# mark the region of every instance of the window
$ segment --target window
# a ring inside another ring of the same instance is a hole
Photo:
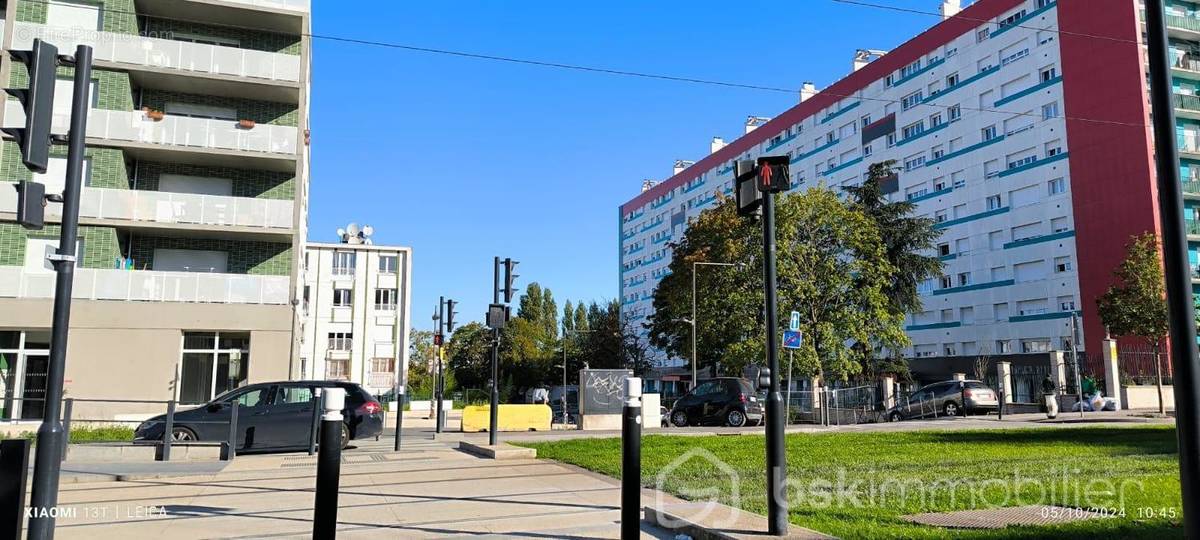
[[[944,352],[946,356],[956,356],[957,352],[956,348],[954,344],[944,344]]]
[[[944,157],[945,153],[945,149],[942,145],[938,145],[931,149],[931,159],[935,160]],[[943,189],[941,188],[935,188],[938,189]]]
[[[986,28],[981,29],[976,32],[976,37],[977,43],[981,43],[989,39],[990,35],[990,31]]]
[[[1042,114],[1043,120],[1048,120],[1059,116],[1059,110],[1057,102],[1053,102],[1042,106]]]
[[[985,179],[996,178],[999,174],[999,160],[989,160],[984,163],[984,173]]]
[[[906,158],[904,163],[905,171],[911,171],[923,167],[927,157],[923,154],[918,154]]]
[[[1022,340],[1021,344],[1023,353],[1034,353],[1049,352],[1051,347],[1049,339],[1038,339],[1034,340]]]
[[[350,289],[340,288],[335,288],[333,292],[333,307],[350,307],[352,304],[352,292]]]
[[[886,135],[886,146],[889,148],[896,146],[896,133],[890,133]]]
[[[872,155],[873,151],[872,147],[871,145],[867,145],[862,148],[862,152],[863,156],[868,156]]]
[[[350,351],[353,343],[353,336],[352,332],[332,332],[328,334],[328,349],[335,351]]]
[[[930,116],[930,121],[931,127],[938,127],[944,123],[941,113],[936,113]]]
[[[957,278],[959,286],[967,286],[971,284],[971,274],[968,272],[958,273]]]
[[[1022,9],[1005,18],[998,21],[998,28],[1004,28],[1015,23],[1025,16],[1026,12]]]
[[[354,252],[346,251],[338,251],[334,253],[333,264],[333,274],[336,276],[345,276],[354,274],[356,255]]]
[[[1061,140],[1055,140],[1044,144],[1044,149],[1046,157],[1052,157],[1058,155],[1062,153]]]
[[[919,121],[902,128],[902,138],[907,139],[918,135],[924,131],[924,121]]]
[[[917,105],[921,102],[923,94],[921,91],[917,91],[902,98],[901,108],[902,112],[908,110]]]
[[[398,257],[394,255],[381,255],[379,258],[379,272],[382,274],[396,274],[398,266],[397,268]]]
[[[1059,297],[1058,300],[1060,311],[1076,311],[1076,306],[1075,302],[1073,298],[1069,296]]]
[[[936,223],[941,223],[947,221],[947,213],[945,209],[939,210],[935,212],[934,218]]]
[[[325,378],[328,380],[349,380],[350,363],[349,359],[326,359],[326,374]]]
[[[375,309],[390,311],[395,310],[397,306],[398,291],[395,289],[379,289],[375,291]]]
[[[1065,178],[1057,178],[1051,180],[1047,182],[1048,188],[1048,195],[1054,195],[1064,193],[1066,189],[1065,186]]]
[[[1068,218],[1064,216],[1065,217],[1057,217],[1051,219],[1051,228],[1054,233],[1060,233],[1069,230]]]
[[[945,84],[946,88],[951,88],[959,83],[959,76],[957,72],[948,75],[945,80]]]
[[[953,186],[956,189],[963,187],[966,185],[965,175],[964,171],[958,171],[953,173],[952,173],[951,177]]]
[[[953,287],[953,282],[951,277],[947,275],[943,275],[940,280],[942,289],[947,289]]]
[[[247,380],[250,344],[250,335],[245,333],[186,332],[183,335],[183,346],[181,358],[179,389],[179,402],[189,404],[204,403],[221,394],[245,385]]]
[[[995,281],[1001,281],[1005,279],[1006,275],[1006,267],[1002,266],[998,266],[990,268],[990,280],[994,282]]]
[[[950,245],[947,243],[943,243],[938,245],[938,256],[946,256],[950,255]]]
[[[1011,353],[1011,342],[1008,340],[996,340],[996,352],[1000,354],[1007,354]]]
[[[1068,272],[1072,270],[1072,265],[1070,257],[1056,257],[1054,260],[1054,264],[1055,272],[1058,273]]]
[[[990,126],[986,127],[981,130],[981,137],[982,141],[989,141],[997,137],[997,130],[995,124]]]
[[[1041,69],[1039,73],[1040,77],[1040,81],[1044,83],[1049,82],[1057,77],[1057,72],[1055,67],[1052,66]]]
[[[868,115],[867,116],[863,116],[861,119],[861,127],[865,128],[866,127],[870,124],[871,124],[871,117],[872,116]]]
[[[313,397],[313,392],[310,387],[302,386],[285,386],[279,388],[279,394],[276,395],[275,404],[306,404],[311,402]]]
[[[914,62],[901,68],[900,74],[902,78],[909,76],[918,71],[921,67],[921,59]]]
[[[951,106],[947,109],[949,121],[953,122],[961,118],[961,108],[959,104],[956,104]]]
[[[387,374],[394,373],[395,369],[395,358],[377,357],[370,360],[371,373],[380,373]]]
[[[938,177],[933,180],[933,187],[934,191],[940,191],[946,188],[945,177]]]

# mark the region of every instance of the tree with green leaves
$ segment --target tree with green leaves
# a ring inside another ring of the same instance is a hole
[[[797,365],[801,373],[820,376],[827,380],[846,380],[862,371],[862,357],[873,354],[870,345],[880,343],[904,343],[903,322],[905,313],[896,311],[886,292],[896,271],[888,259],[879,228],[870,216],[839,198],[835,192],[822,185],[782,198],[777,205],[778,278],[780,305],[800,313],[800,327],[805,337],[802,348],[798,350]]]
[[[762,327],[761,308],[764,300],[761,263],[762,241],[761,226],[737,214],[735,202],[718,191],[716,205],[697,216],[681,237],[670,244],[673,254],[669,267],[670,273],[661,279],[655,290],[653,300],[654,312],[647,321],[650,344],[672,357],[692,359],[692,271],[696,270],[696,369],[714,368],[714,373],[740,374],[743,366],[761,363],[764,332]],[[741,263],[741,266],[695,266],[696,262]]]
[[[490,375],[491,330],[478,322],[470,322],[455,330],[446,345],[446,362],[449,370],[455,371],[456,378],[460,385],[466,388],[483,388],[487,387]]]
[[[1169,331],[1169,321],[1166,300],[1166,291],[1158,238],[1151,232],[1131,237],[1126,256],[1113,272],[1116,283],[1097,299],[1098,314],[1111,335],[1136,337],[1151,345],[1154,355],[1154,363],[1159,402],[1159,414],[1166,414],[1163,396],[1160,348]]]

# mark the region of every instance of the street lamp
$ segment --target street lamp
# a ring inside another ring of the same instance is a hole
[[[692,373],[690,389],[696,387],[697,377],[697,300],[696,296],[697,282],[696,278],[698,267],[703,265],[712,266],[742,266],[740,263],[708,262],[697,261],[693,262],[692,283],[692,315],[690,320],[686,319],[680,319],[690,324],[692,328],[692,356],[691,361]]]
[[[566,327],[564,321],[563,330],[563,360],[562,365],[563,379],[561,400],[563,409],[562,415],[564,427],[568,422],[567,399],[567,339],[569,335],[576,335],[594,332],[591,330],[579,330],[569,331]]]

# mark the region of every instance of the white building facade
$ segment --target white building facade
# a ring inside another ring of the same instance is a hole
[[[1090,9],[1075,0],[980,0],[891,51],[855,65],[853,73],[820,92],[802,92],[802,102],[766,123],[749,122],[744,136],[727,144],[715,138],[711,154],[620,206],[620,288],[624,317],[638,327],[651,314],[654,288],[669,271],[672,241],[679,240],[691,219],[715,204],[718,192],[733,195],[733,162],[768,155],[790,156],[793,192],[822,184],[836,189],[862,183],[871,164],[894,159],[899,172],[884,185],[890,199],[916,202],[916,214],[934,219],[941,235],[934,254],[945,263],[943,275],[919,285],[925,309],[908,315],[905,328],[913,344],[905,353],[914,358],[1065,350],[1072,344],[1070,317],[1082,314],[1084,331],[1078,347],[1103,337],[1093,301],[1105,288],[1131,234],[1157,230],[1145,80],[1137,3],[1107,0],[1105,10]],[[1093,37],[1111,35],[1117,27],[1128,42]]]
[[[341,243],[332,244],[310,243],[306,246],[302,310],[303,315],[300,360],[302,379],[345,380],[359,383],[376,395],[392,390],[408,370],[412,253],[411,248]]]

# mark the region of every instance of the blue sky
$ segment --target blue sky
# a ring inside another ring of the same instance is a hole
[[[310,240],[335,241],[335,230],[351,221],[375,226],[377,243],[411,246],[414,250],[413,319],[417,328],[427,328],[439,294],[460,301],[459,321],[479,320],[491,298],[491,261],[494,254],[519,260],[520,287],[534,280],[553,289],[557,300],[602,300],[618,296],[617,206],[637,194],[642,180],[668,178],[674,160],[703,158],[712,136],[736,138],[747,115],[774,116],[796,103],[797,95],[588,73],[413,52],[316,38],[314,42]],[[314,0],[314,34],[390,42],[425,47],[787,88],[812,80],[821,89],[848,72],[856,48],[890,49],[938,21],[933,16],[898,13],[819,0],[780,2],[468,2],[354,1]],[[891,5],[936,11],[939,0],[886,0]]]

